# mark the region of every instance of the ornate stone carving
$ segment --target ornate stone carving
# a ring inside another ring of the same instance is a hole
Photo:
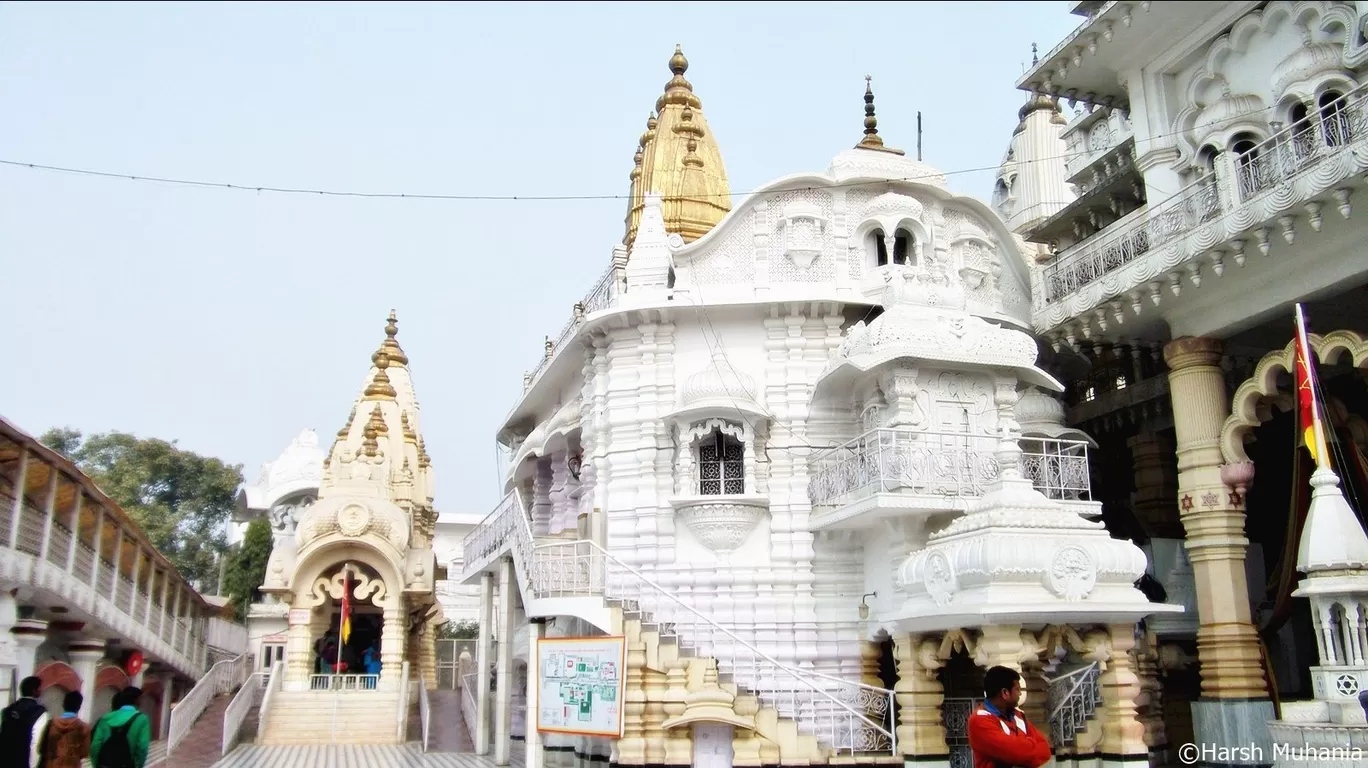
[[[793,201],[783,208],[783,216],[779,224],[786,256],[802,269],[806,269],[824,250],[827,222],[820,207],[805,201]]]
[[[708,500],[691,502],[678,508],[678,514],[698,539],[711,550],[720,554],[731,552],[743,544],[767,512],[765,505],[753,501],[733,500]]]
[[[1054,594],[1069,601],[1078,601],[1088,596],[1096,585],[1097,571],[1096,564],[1088,551],[1078,545],[1067,545],[1057,549],[1051,559],[1050,565],[1046,573],[1047,585]]]
[[[378,607],[383,605],[388,595],[388,590],[383,580],[371,577],[363,568],[352,568],[351,581],[353,598],[358,602],[369,602]],[[345,591],[344,569],[339,568],[331,575],[315,579],[309,593],[301,597],[308,607],[319,607],[330,598],[340,602]]]
[[[347,536],[355,537],[362,535],[370,524],[371,516],[369,510],[362,505],[353,503],[343,507],[337,514],[337,523],[339,531]]]
[[[925,572],[924,582],[927,592],[938,605],[945,605],[952,601],[956,588],[956,581],[953,567],[949,560],[943,552],[934,552],[928,557]]]

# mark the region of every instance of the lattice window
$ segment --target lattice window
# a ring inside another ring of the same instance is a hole
[[[738,495],[744,493],[744,446],[740,441],[715,429],[711,434],[701,440],[698,444],[698,450],[700,495]]]

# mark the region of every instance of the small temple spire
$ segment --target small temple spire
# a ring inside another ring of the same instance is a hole
[[[375,366],[378,370],[371,382],[364,391],[364,399],[369,400],[379,399],[392,400],[397,397],[397,392],[388,376],[386,370],[389,366],[389,356],[383,347],[375,353],[373,358]]]
[[[382,343],[381,347],[372,356],[372,362],[378,364],[379,355],[383,351],[388,356],[390,363],[400,366],[405,366],[409,363],[409,359],[397,341],[397,335],[398,329],[396,312],[392,309],[389,314],[385,328],[386,339]]]
[[[1039,61],[1037,44],[1033,42],[1031,45],[1032,55],[1032,66],[1038,65]]]
[[[878,135],[877,120],[875,114],[874,95],[872,91],[872,79],[871,75],[866,75],[866,90],[864,96],[864,135],[855,148],[887,152],[900,155],[906,154],[903,150],[892,148],[885,146],[882,138]]]

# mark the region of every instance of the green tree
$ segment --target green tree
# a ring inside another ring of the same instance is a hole
[[[466,619],[458,622],[446,621],[438,628],[437,637],[441,639],[477,639],[479,632],[479,623],[471,620]]]
[[[141,439],[128,433],[112,432],[85,436],[71,428],[54,428],[42,435],[39,441],[70,459],[135,520],[155,547],[175,565],[182,576],[202,590],[217,584],[219,558],[227,552],[226,524],[234,506],[235,495],[243,480],[241,465],[232,465],[179,448],[175,443],[153,438]]]
[[[249,523],[240,546],[230,554],[224,576],[224,590],[232,599],[237,616],[241,620],[245,619],[248,606],[260,598],[259,588],[263,584],[269,559],[273,546],[272,528],[266,518],[256,518]]]

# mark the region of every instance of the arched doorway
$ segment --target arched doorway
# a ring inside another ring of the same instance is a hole
[[[1243,496],[1246,538],[1263,553],[1263,570],[1250,578],[1250,601],[1280,697],[1311,696],[1310,668],[1319,664],[1309,602],[1291,597],[1300,577],[1296,569],[1297,552],[1310,499],[1312,460],[1303,447],[1302,431],[1297,423],[1294,343],[1263,356],[1251,378],[1239,386],[1232,397],[1232,414],[1222,429],[1222,451],[1228,478],[1244,481]],[[1324,417],[1332,462],[1345,494],[1362,519],[1368,491],[1368,339],[1353,331],[1336,331],[1322,336],[1311,334],[1308,339],[1324,399]]]

